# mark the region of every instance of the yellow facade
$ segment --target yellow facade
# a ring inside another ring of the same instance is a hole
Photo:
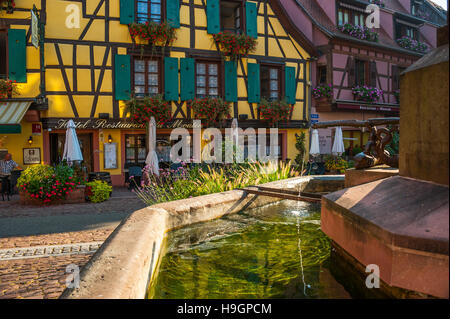
[[[99,113],[108,113],[110,120],[120,120],[124,114],[125,101],[116,101],[114,94],[114,54],[134,54],[140,50],[139,46],[133,43],[127,25],[120,24],[120,0],[88,0],[84,1],[42,0],[16,0],[16,10],[11,15],[2,11],[0,15],[0,23],[10,29],[23,29],[29,32],[30,24],[30,11],[34,4],[42,17],[45,13],[45,36],[44,51],[45,71],[40,70],[40,50],[32,46],[30,37],[27,38],[26,55],[27,82],[18,84],[20,95],[13,98],[34,98],[43,93],[48,99],[48,109],[39,112],[44,129],[41,136],[34,136],[33,146],[41,148],[42,162],[51,162],[49,135],[55,132],[54,124],[60,119],[74,118],[74,122],[99,119]],[[287,30],[287,26],[280,21],[272,9],[272,4],[278,0],[255,1],[258,9],[257,22],[258,34],[256,51],[247,58],[242,58],[237,69],[237,83],[238,91],[237,114],[232,102],[232,116],[247,115],[249,120],[257,120],[257,104],[247,102],[246,82],[247,64],[265,61],[280,63],[295,68],[297,77],[296,101],[290,123],[280,128],[285,144],[284,158],[292,159],[296,158],[295,134],[302,130],[307,132],[309,98],[309,61],[310,55],[294,37]],[[207,33],[206,0],[180,0],[180,26],[177,30],[177,38],[168,56],[178,58],[202,56],[206,54],[220,55],[213,43],[212,35]],[[107,129],[99,130],[91,127],[90,131],[94,139],[92,153],[95,170],[107,171],[119,181],[123,173],[124,134],[121,129]],[[22,120],[22,134],[9,134],[4,147],[12,153],[20,165],[22,148],[28,146],[27,141],[31,133],[31,123]],[[103,149],[109,135],[118,144],[117,169],[104,169]],[[186,103],[180,101],[184,114],[190,112]],[[41,77],[45,77],[45,92],[40,91]],[[182,119],[182,114],[178,111],[176,119]],[[177,106],[173,103],[172,111],[176,112]],[[133,129],[144,135],[144,130]],[[75,22],[79,17],[79,25]]]

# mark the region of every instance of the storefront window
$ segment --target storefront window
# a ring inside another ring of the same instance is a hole
[[[147,155],[146,138],[145,134],[136,134],[132,135],[126,135],[125,138],[126,143],[125,147],[126,163],[142,164],[146,162],[145,161]]]

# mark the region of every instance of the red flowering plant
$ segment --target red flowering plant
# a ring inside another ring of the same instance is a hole
[[[0,12],[4,9],[5,9],[7,13],[13,13],[15,6],[15,4],[14,0],[0,0]]]
[[[132,97],[126,104],[126,112],[129,112],[132,120],[136,122],[141,124],[145,124],[149,122],[150,118],[153,116],[157,124],[162,125],[168,121],[172,118],[171,112],[172,108],[170,101],[165,101],[162,94],[152,96],[148,96],[141,98]]]
[[[6,79],[0,79],[0,99],[3,98],[7,98],[11,97],[13,93],[16,94],[18,94],[19,93],[15,81],[10,80]]]
[[[38,200],[46,204],[64,199],[67,195],[73,191],[77,186],[81,184],[81,180],[75,175],[73,169],[65,164],[61,164],[55,167],[40,164],[28,167],[21,175],[17,182],[19,190],[27,194],[33,199]]]
[[[218,46],[224,56],[230,57],[231,60],[237,60],[241,56],[246,56],[250,53],[255,52],[257,40],[250,36],[243,34],[236,34],[229,31],[224,31],[217,34],[213,34],[213,39]]]
[[[129,32],[133,39],[138,38],[143,41],[148,41],[148,44],[155,46],[170,46],[176,38],[176,29],[172,27],[166,22],[158,23],[152,21],[148,21],[144,24],[140,23],[133,23],[129,25]]]
[[[193,111],[196,118],[205,120],[206,126],[220,125],[223,120],[231,118],[230,109],[230,103],[225,101],[219,97],[205,97],[203,98],[197,98],[190,102],[190,105]]]
[[[260,116],[263,120],[267,120],[273,127],[280,121],[288,121],[290,117],[291,112],[293,105],[288,104],[285,100],[278,101],[280,100],[269,101],[262,98],[258,105],[258,109]]]

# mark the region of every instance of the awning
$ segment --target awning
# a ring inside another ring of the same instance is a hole
[[[32,102],[28,101],[10,101],[6,102],[0,102],[0,133],[21,133],[21,128],[20,123]]]

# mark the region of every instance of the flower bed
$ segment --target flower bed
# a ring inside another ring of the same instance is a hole
[[[49,204],[62,201],[68,197],[82,182],[75,176],[72,168],[66,165],[59,165],[55,167],[40,164],[38,165],[30,166],[23,172],[17,182],[17,185],[21,193],[21,201],[27,201],[34,204]],[[84,188],[82,192],[84,196]]]
[[[159,94],[151,97],[147,97],[139,98],[134,97],[126,102],[126,112],[129,112],[131,115],[131,119],[136,122],[142,124],[148,123],[152,115],[155,119],[156,123],[162,125],[168,121],[172,119],[171,112],[172,108],[171,103],[163,99],[163,95]]]
[[[167,46],[171,45],[176,38],[176,29],[172,27],[168,24],[164,22],[159,24],[155,22],[151,21],[147,21],[145,24],[133,23],[129,25],[129,32],[133,39],[137,39],[138,38],[142,41],[148,41],[148,44],[160,46]]]
[[[342,32],[347,34],[353,37],[357,38],[361,40],[365,40],[374,42],[378,42],[378,33],[370,30],[370,29],[364,26],[359,26],[348,23],[338,27],[338,29]]]
[[[325,159],[325,165],[324,163],[326,170],[327,170],[331,172],[337,172],[342,174],[346,172],[345,171],[349,166],[348,162],[343,159],[342,157],[338,156],[327,156]]]
[[[332,88],[331,84],[321,84],[312,90],[312,94],[315,99],[324,98],[330,98],[332,95]]]
[[[219,124],[222,120],[231,118],[230,111],[230,106],[229,102],[227,102],[220,98],[204,97],[206,98],[197,99],[197,98],[190,102],[190,105],[194,113],[194,116],[199,119],[204,119],[206,123],[206,126],[216,125]]]
[[[415,40],[407,36],[403,36],[402,38],[398,39],[397,38],[397,43],[402,47],[406,49],[423,53],[427,52],[429,48],[428,47],[425,43]]]
[[[243,34],[239,35],[228,31],[224,31],[217,34],[213,34],[213,39],[218,45],[223,55],[228,57],[232,60],[237,60],[241,56],[246,56],[250,53],[255,51],[256,45],[256,39],[250,36]]]
[[[383,91],[375,87],[361,86],[357,86],[352,89],[352,92],[356,100],[360,101],[371,102],[371,103],[376,102],[380,98],[383,93]]]
[[[266,120],[273,126],[280,121],[288,121],[290,117],[291,111],[293,106],[289,105],[286,101],[268,101],[262,98],[261,101],[258,105],[258,110],[260,114],[261,119]]]
[[[12,96],[12,94],[18,94],[18,90],[15,81],[0,79],[0,98],[8,98]]]

